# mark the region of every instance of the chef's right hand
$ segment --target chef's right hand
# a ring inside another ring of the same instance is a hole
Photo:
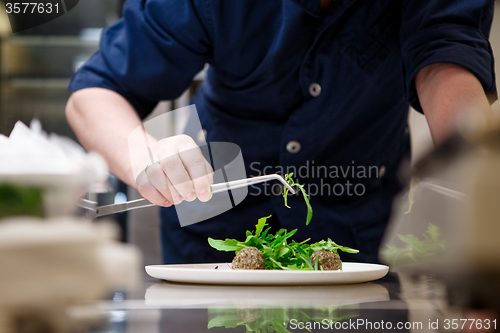
[[[184,200],[189,201],[193,201],[197,198],[203,202],[209,201],[212,196],[210,186],[213,182],[213,170],[192,138],[186,135],[178,135],[155,142],[151,142],[151,149],[156,162],[148,164],[136,178],[137,189],[141,195],[152,203],[161,206],[169,207],[173,204],[179,204]],[[148,161],[148,158],[144,159],[144,152],[141,160]]]

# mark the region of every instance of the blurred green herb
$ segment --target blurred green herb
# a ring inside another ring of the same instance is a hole
[[[309,196],[304,187],[306,186],[296,183],[293,178],[293,172],[285,175],[285,180],[291,187],[295,187],[299,189],[302,193],[307,207],[307,211],[306,224],[307,226],[309,224],[312,218],[313,214],[312,206],[310,205]],[[284,189],[283,194],[285,205],[288,209],[289,207],[287,202],[287,198],[289,191],[285,186]]]
[[[408,192],[408,209],[405,213],[405,214],[409,214],[411,212],[413,204],[414,204],[415,200],[414,196],[415,192],[416,189],[419,182],[419,180],[416,176],[412,177],[410,184],[410,188]]]
[[[360,251],[342,246],[337,244],[330,239],[321,241],[313,244],[306,244],[311,239],[307,239],[299,243],[293,240],[288,240],[297,232],[297,228],[289,232],[285,229],[281,229],[274,235],[269,233],[270,229],[266,221],[272,216],[268,216],[259,219],[254,232],[247,231],[245,241],[239,241],[234,239],[218,240],[208,238],[209,245],[220,251],[224,251],[228,252],[233,251],[237,252],[242,249],[249,246],[255,247],[263,253],[265,261],[265,269],[298,270],[318,270],[318,266],[314,267],[310,260],[312,253],[316,251],[323,250],[330,251],[338,254],[338,250],[349,253],[357,253]]]
[[[289,308],[273,308],[251,309],[209,309],[208,312],[210,320],[207,327],[210,329],[216,327],[223,327],[230,329],[240,326],[245,326],[247,332],[270,333],[270,332],[291,333],[288,327],[293,318],[296,322],[309,323],[324,323],[326,319],[329,324],[357,317],[360,314],[348,308],[346,309],[337,307],[335,308],[319,308],[311,309]]]
[[[11,216],[28,215],[40,217],[43,217],[44,213],[43,204],[43,191],[41,188],[33,187],[25,187],[7,184],[2,184],[0,187],[0,218]]]
[[[430,222],[427,229],[423,236],[423,241],[411,234],[405,235],[398,234],[399,240],[403,242],[405,246],[401,247],[387,245],[387,248],[381,249],[381,254],[386,261],[390,263],[396,263],[410,260],[414,262],[424,259],[438,256],[446,253],[445,239],[441,239],[439,227],[431,223]]]
[[[411,212],[413,204],[414,204],[414,190],[412,189],[411,188],[408,194],[408,209],[405,213],[405,214],[409,214]]]

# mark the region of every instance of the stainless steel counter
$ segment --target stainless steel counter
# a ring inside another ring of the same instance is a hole
[[[112,332],[121,333],[211,332],[246,331],[278,332],[321,331],[329,330],[371,332],[391,331],[404,332],[461,332],[463,324],[463,309],[454,308],[447,305],[444,287],[432,278],[424,276],[411,277],[392,273],[384,279],[370,283],[347,285],[317,286],[217,286],[181,284],[148,280],[144,282],[143,287],[129,293],[115,293],[112,300],[97,303],[92,305],[106,315],[104,321],[89,332],[96,333]],[[489,330],[485,329],[485,319],[482,317],[481,326],[484,332],[492,331],[496,323],[490,318]],[[475,320],[472,329],[479,325]],[[472,325],[469,319],[467,326]]]

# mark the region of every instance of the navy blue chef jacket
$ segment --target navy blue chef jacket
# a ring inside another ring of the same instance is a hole
[[[280,195],[250,195],[237,207],[215,218],[183,228],[179,226],[174,208],[162,209],[162,234],[164,245],[164,261],[170,263],[230,261],[234,253],[218,252],[207,245],[207,237],[244,239],[246,230],[253,230],[258,218],[273,213],[275,226],[289,229],[298,228],[297,241],[310,237],[314,241],[330,237],[340,244],[360,249],[356,256],[343,255],[344,260],[378,262],[377,252],[390,212],[392,199],[399,188],[396,175],[397,166],[410,149],[407,125],[408,104],[421,111],[413,79],[420,69],[432,63],[453,63],[466,68],[478,78],[487,93],[496,96],[494,61],[488,39],[494,4],[492,0],[334,0],[325,12],[320,12],[320,0],[127,0],[123,18],[103,32],[99,51],[77,72],[70,85],[72,91],[89,87],[102,87],[118,92],[134,106],[141,117],[145,117],[159,101],[177,98],[206,63],[210,64],[207,78],[194,99],[208,142],[233,142],[241,147],[249,176],[256,176],[266,166],[336,166],[377,167],[379,176],[358,177],[351,174],[328,177],[304,177],[301,182],[307,184],[362,184],[365,191],[362,196],[342,194],[311,195],[314,218],[309,226],[305,226],[306,207],[299,195],[290,199],[291,209],[286,208]],[[301,149],[286,149],[290,141],[298,142]]]

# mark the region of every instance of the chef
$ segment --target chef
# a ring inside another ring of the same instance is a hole
[[[244,239],[246,230],[252,230],[258,218],[272,214],[274,228],[299,229],[296,240],[331,238],[340,244],[359,249],[359,254],[342,256],[343,261],[378,262],[377,251],[390,213],[393,197],[401,188],[397,175],[398,166],[410,152],[407,118],[409,105],[426,115],[434,142],[439,144],[452,133],[461,114],[473,112],[487,119],[492,116],[490,104],[496,97],[493,56],[488,40],[494,5],[494,0],[247,0],[127,0],[121,20],[103,31],[99,50],[76,74],[68,87],[73,91],[67,105],[67,118],[84,147],[102,154],[108,162],[111,172],[138,190],[149,201],[161,206],[163,253],[165,263],[211,262],[230,261],[233,254],[218,252],[208,246],[207,237]],[[299,181],[315,191],[310,197],[315,216],[309,226],[305,226],[306,206],[299,196],[289,197],[290,209],[284,206],[282,195],[257,189],[233,209],[203,222],[184,227],[180,226],[173,205],[186,201],[209,201],[211,177],[202,155],[185,158],[165,158],[180,150],[196,147],[194,139],[181,135],[152,143],[157,159],[164,161],[157,170],[171,186],[137,186],[130,159],[147,166],[151,161],[145,155],[129,156],[128,137],[160,100],[174,100],[189,86],[194,76],[208,63],[207,78],[193,100],[209,142],[232,142],[240,146],[249,177],[278,168],[306,166],[310,172],[303,172]]]

